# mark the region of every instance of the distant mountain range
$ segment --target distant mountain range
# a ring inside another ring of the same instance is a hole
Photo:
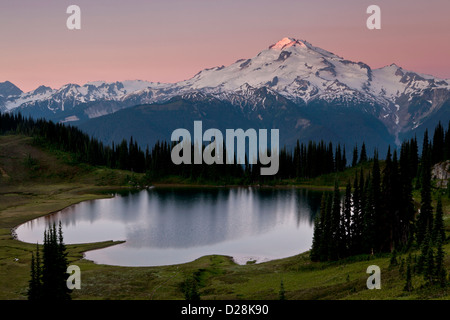
[[[280,128],[280,144],[293,145],[298,138],[302,141],[315,140],[338,141],[352,147],[364,140],[369,147],[385,150],[388,144],[398,144],[401,140],[416,135],[419,139],[426,128],[433,129],[439,120],[447,124],[450,119],[450,81],[406,70],[394,64],[374,70],[364,63],[350,61],[302,40],[284,38],[252,58],[239,60],[231,65],[202,70],[190,79],[175,83],[156,83],[137,80],[109,83],[100,81],[88,83],[84,85],[68,84],[58,89],[41,86],[33,91],[25,93],[10,82],[0,83],[0,112],[20,112],[24,114],[76,125],[107,143],[132,136],[143,145],[152,144],[158,140],[170,140],[170,133],[181,126],[192,130],[193,120],[203,120],[205,130],[208,126],[221,129],[230,128]]]

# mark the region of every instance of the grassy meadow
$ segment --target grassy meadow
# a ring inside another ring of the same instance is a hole
[[[308,253],[300,253],[295,256],[258,264],[236,265],[229,256],[206,256],[185,264],[155,267],[121,267],[96,264],[83,258],[83,252],[114,245],[119,242],[108,241],[99,243],[67,245],[69,263],[78,265],[81,270],[81,289],[72,293],[72,299],[134,299],[157,300],[185,299],[181,287],[186,277],[195,276],[202,299],[279,299],[281,281],[284,286],[286,300],[307,299],[450,299],[450,288],[431,287],[425,286],[422,276],[414,274],[412,280],[414,291],[404,292],[405,274],[398,266],[390,266],[390,255],[371,256],[367,255],[357,256],[335,262],[311,262]],[[27,299],[27,291],[30,274],[31,253],[37,246],[13,239],[14,228],[24,222],[62,209],[78,202],[108,197],[115,191],[139,187],[142,176],[131,172],[95,167],[74,163],[68,154],[35,146],[32,138],[19,135],[0,136],[0,300],[18,300]],[[328,175],[306,181],[285,181],[276,187],[307,187],[317,189],[331,189],[337,177],[342,187],[353,178],[357,168],[347,170],[338,176]],[[381,269],[381,290],[367,290],[366,283],[368,276],[366,270],[369,265],[378,265]],[[444,195],[443,203],[447,236],[450,230],[450,200]],[[189,185],[193,182],[174,178],[156,185],[163,186]],[[445,244],[447,269],[450,270],[450,244]],[[420,194],[414,192],[415,202],[420,203]],[[209,185],[207,182],[196,182],[197,186]],[[367,164],[362,170],[367,171],[371,168]],[[407,257],[399,255],[398,259]]]

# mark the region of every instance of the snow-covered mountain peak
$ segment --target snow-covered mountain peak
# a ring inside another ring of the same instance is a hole
[[[313,46],[312,44],[305,40],[301,40],[288,37],[286,37],[269,47],[269,51],[286,51],[293,52],[295,51],[300,54],[306,54],[308,53],[313,55],[318,54],[325,57],[342,59],[342,58],[328,51],[318,47]]]
[[[285,37],[285,38],[270,46],[269,49],[280,50],[294,46],[298,46],[300,47],[307,48],[306,41],[302,40],[298,40],[293,38]]]
[[[97,87],[101,86],[107,83],[105,82],[107,81],[99,80],[97,81],[91,81],[84,84],[84,86],[91,85]]]
[[[40,94],[44,94],[50,91],[52,91],[52,88],[42,85],[40,86],[31,92],[31,94],[35,95]]]
[[[202,70],[189,79],[175,83],[165,83],[131,80],[113,82],[93,81],[83,85],[67,84],[57,89],[42,87],[26,94],[9,82],[0,83],[0,111],[9,111],[19,107],[23,110],[37,108],[35,112],[56,114],[63,112],[69,115],[66,120],[83,118],[83,113],[90,118],[101,116],[125,108],[141,104],[162,103],[178,96],[195,101],[214,99],[226,101],[245,110],[270,109],[280,107],[288,101],[301,105],[313,105],[324,102],[341,106],[359,106],[368,112],[372,112],[393,132],[397,133],[403,128],[408,128],[412,122],[418,123],[430,113],[442,107],[445,101],[450,100],[450,81],[407,70],[394,63],[378,69],[373,69],[365,63],[347,60],[306,41],[289,37],[285,37],[252,57],[241,59],[227,66],[219,66]]]

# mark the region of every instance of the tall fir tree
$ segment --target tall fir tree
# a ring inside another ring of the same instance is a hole
[[[399,166],[399,188],[400,198],[399,217],[402,222],[399,232],[398,239],[407,250],[412,245],[414,232],[413,224],[415,216],[415,210],[412,195],[412,179],[415,174],[417,169],[413,169],[413,162],[411,159],[412,155],[411,154],[412,143],[404,143],[401,148]],[[417,156],[416,152],[415,156]]]
[[[438,238],[436,248],[437,246],[436,254],[435,273],[434,275],[436,280],[441,287],[446,287],[447,285],[447,271],[444,263],[445,253],[443,249],[443,247],[442,242],[440,238]]]
[[[417,176],[418,172],[419,161],[418,148],[418,143],[416,135],[412,140],[411,138],[410,145],[409,156],[411,167],[411,178],[413,178]]]
[[[43,299],[50,300],[70,300],[70,291],[67,287],[66,280],[68,276],[66,272],[68,264],[66,257],[66,249],[63,243],[62,231],[60,225],[59,236],[57,233],[55,225],[54,225],[44,232],[43,258],[41,266],[40,251],[37,243],[35,256],[32,252],[31,271],[31,278],[29,282],[28,297],[29,300],[39,300]]]
[[[381,196],[384,202],[379,202],[382,204],[381,209],[379,213],[380,215],[377,220],[377,226],[378,242],[380,251],[388,251],[392,247],[393,233],[392,229],[395,209],[394,188],[395,188],[393,178],[393,162],[391,156],[391,151],[389,146],[385,161],[385,166],[383,171],[381,189]]]
[[[376,243],[376,230],[374,201],[373,182],[371,175],[369,175],[365,182],[364,191],[361,198],[363,214],[362,213],[363,219],[363,239],[362,243],[363,247],[363,252],[368,253],[373,253]]]
[[[341,241],[343,242],[341,246],[343,255],[347,256],[351,253],[350,249],[354,246],[352,244],[354,235],[352,228],[352,210],[353,206],[352,199],[352,190],[350,182],[349,182],[346,187],[345,195],[344,199],[342,217],[342,228],[341,226],[342,234]]]
[[[320,259],[321,252],[320,251],[322,243],[323,233],[323,225],[325,217],[326,212],[326,199],[325,194],[322,194],[320,210],[320,213],[315,217],[314,224],[314,230],[313,234],[312,247],[310,253],[310,259],[313,261],[319,261]]]
[[[406,282],[403,290],[409,292],[410,292],[413,290],[412,281],[412,274],[411,261],[409,258],[407,263],[406,278]]]
[[[345,145],[343,147],[343,151],[341,165],[340,171],[344,171],[346,169],[347,165],[347,161]]]
[[[444,142],[445,136],[444,129],[440,122],[439,122],[435,129],[433,137],[433,140],[431,154],[431,163],[432,165],[437,163],[443,161],[445,157],[445,147]]]
[[[327,194],[325,201],[325,210],[323,216],[320,216],[324,219],[321,220],[322,228],[322,235],[320,243],[320,260],[323,261],[330,260],[331,256],[330,244],[332,240],[332,218],[331,214],[332,206],[332,199],[331,195]]]
[[[352,163],[352,167],[355,167],[358,163],[358,149],[356,144],[353,150]]]
[[[374,237],[374,241],[372,249],[378,252],[383,248],[383,244],[386,240],[385,236],[386,232],[384,228],[385,226],[385,216],[382,211],[382,207],[383,201],[381,193],[381,176],[379,163],[378,158],[378,153],[375,151],[372,172],[371,186],[370,193],[371,191],[370,198],[371,202],[366,205],[371,206],[370,210],[372,210],[371,214],[373,226]]]
[[[433,246],[429,245],[425,267],[424,273],[424,277],[425,281],[429,284],[433,284],[435,280],[435,270],[434,253]]]
[[[428,265],[429,251],[432,247],[432,243],[431,234],[432,233],[431,226],[427,226],[424,237],[421,244],[421,252],[418,258],[417,265],[418,274],[419,273],[425,274],[426,269]]]
[[[342,248],[341,221],[341,198],[339,188],[337,180],[335,183],[332,201],[331,216],[331,242],[329,243],[330,249],[330,260],[338,260],[341,254],[340,249]]]
[[[394,150],[393,155],[392,170],[391,174],[392,192],[391,196],[393,207],[389,210],[391,215],[390,220],[392,224],[390,228],[391,232],[391,241],[390,250],[392,251],[393,248],[399,249],[403,247],[407,242],[402,240],[403,224],[408,223],[403,219],[402,212],[401,213],[403,205],[402,201],[402,194],[401,189],[402,187],[400,178],[398,157],[397,156],[397,150]]]
[[[40,267],[39,248],[38,243],[36,246],[36,257],[32,251],[31,269],[30,274],[29,287],[27,293],[28,300],[39,300],[41,297],[42,292],[41,289],[41,271]]]
[[[363,143],[361,149],[359,162],[360,164],[363,163],[367,162],[368,158],[367,157],[367,153],[365,143]]]
[[[351,253],[353,254],[361,252],[361,245],[362,237],[361,239],[362,227],[362,219],[361,200],[360,198],[361,194],[359,185],[358,180],[358,175],[356,171],[353,186],[354,190],[352,194],[352,201],[353,215],[351,216],[352,222],[352,227],[351,225],[352,232]]]
[[[440,193],[438,196],[434,221],[434,225],[432,235],[432,239],[433,243],[438,243],[439,240],[441,244],[445,242],[446,238],[443,216],[442,201]]]
[[[430,151],[427,131],[425,131],[423,145],[423,149],[421,163],[421,178],[420,176],[421,184],[421,194],[420,213],[418,216],[416,231],[417,229],[417,242],[419,246],[421,245],[424,240],[427,229],[433,222],[433,216],[432,212],[433,210],[431,202],[431,176],[430,155]]]

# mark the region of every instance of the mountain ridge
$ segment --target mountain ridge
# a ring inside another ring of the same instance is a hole
[[[41,86],[33,91],[26,93],[15,91],[16,95],[0,96],[0,111],[19,112],[36,117],[42,116],[52,120],[74,124],[107,115],[137,105],[166,103],[176,96],[191,97],[201,94],[202,98],[213,97],[250,112],[257,112],[270,104],[276,114],[278,101],[283,101],[279,107],[288,100],[301,107],[309,107],[319,104],[339,106],[343,108],[358,108],[382,122],[398,145],[401,138],[418,128],[447,104],[450,99],[450,85],[447,80],[403,69],[395,63],[375,70],[365,63],[347,60],[333,53],[313,45],[305,40],[286,37],[265,49],[252,58],[238,60],[230,65],[210,68],[202,70],[189,79],[174,83],[158,83],[139,80],[107,83],[103,81],[88,82],[82,86],[75,84],[67,84],[58,89],[53,89]]]

